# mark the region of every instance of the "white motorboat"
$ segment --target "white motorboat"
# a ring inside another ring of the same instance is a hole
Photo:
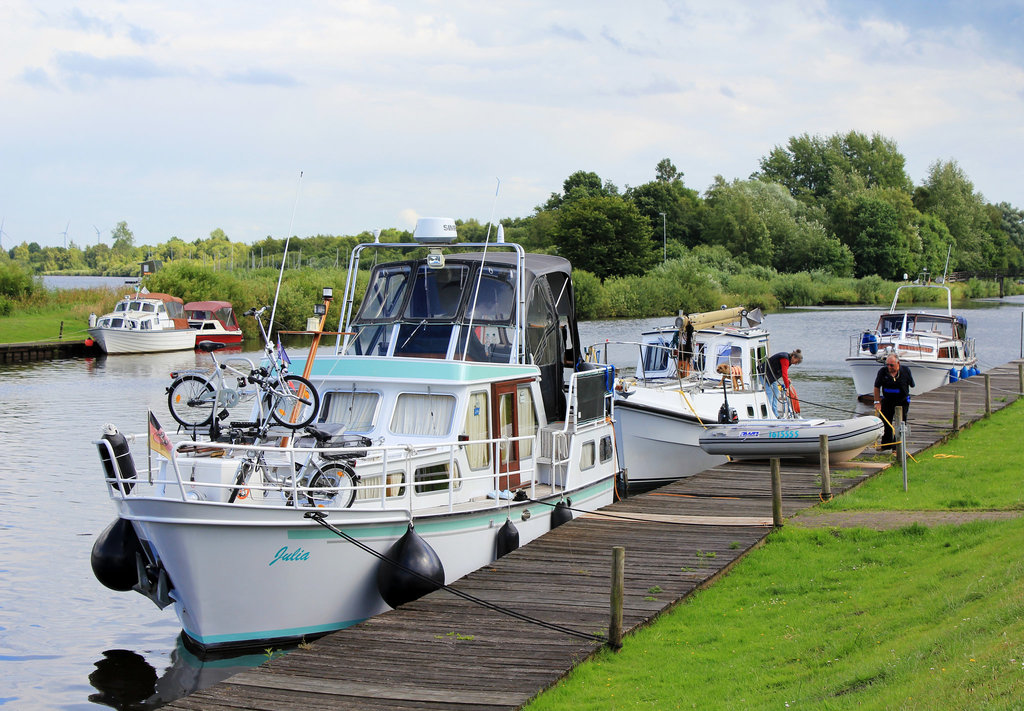
[[[905,284],[897,288],[890,309],[881,315],[875,328],[862,331],[851,338],[850,356],[845,359],[851,370],[855,389],[859,398],[872,398],[875,378],[889,353],[896,352],[903,364],[909,367],[915,382],[911,395],[923,393],[945,384],[978,373],[974,339],[967,337],[967,323],[965,317],[953,314],[950,289],[943,284]],[[941,289],[946,291],[946,311],[943,315],[914,310],[896,311],[901,293],[910,289]]]
[[[714,423],[775,419],[758,372],[769,355],[768,332],[763,326],[761,311],[734,308],[689,315],[681,314],[674,325],[643,333],[641,343],[628,344],[605,342],[591,347],[588,358],[607,362],[608,347],[629,345],[640,350],[634,376],[616,378],[615,393],[616,437],[631,490],[649,488],[692,475],[727,461],[724,456],[709,454],[700,447],[699,436]],[[784,415],[793,416],[790,404],[786,401]]]
[[[208,341],[233,345],[242,344],[243,334],[233,310],[232,303],[214,300],[208,301],[190,302],[184,305],[184,311],[190,327],[198,331],[196,338],[197,342]]]
[[[526,254],[518,244],[500,243],[458,244],[452,219],[421,220],[412,244],[363,244],[352,252],[336,345],[331,352],[291,362],[317,386],[322,404],[312,430],[269,430],[254,444],[227,421],[216,428],[228,434],[216,439],[171,434],[169,456],[152,455],[153,464],[121,434],[109,431],[97,443],[117,517],[92,550],[94,572],[109,588],[140,591],[161,607],[173,604],[189,647],[198,651],[267,647],[314,637],[356,623],[459,578],[571,518],[573,511],[591,511],[612,502],[618,467],[614,441],[611,368],[580,361],[570,264],[559,257]],[[354,307],[361,254],[377,248],[421,250],[427,244],[428,257],[376,265],[357,314]]]
[[[164,352],[195,348],[196,331],[191,328],[185,316],[182,299],[164,293],[150,293],[141,288],[135,294],[127,295],[115,306],[115,310],[98,318],[91,316],[88,330],[89,336],[101,350],[109,354]]]
[[[818,459],[820,455],[820,435],[827,435],[830,463],[847,462],[879,439],[883,430],[883,421],[876,416],[861,416],[843,420],[809,419],[748,421],[740,424],[714,425],[699,436],[700,448],[711,454],[741,459]]]

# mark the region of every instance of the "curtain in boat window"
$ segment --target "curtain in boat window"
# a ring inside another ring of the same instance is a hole
[[[471,441],[490,439],[489,429],[490,415],[487,392],[475,392],[470,394],[466,418],[466,434]],[[469,466],[475,470],[490,466],[490,445],[484,444],[473,444],[465,446]]]
[[[374,419],[380,394],[373,392],[345,391],[334,391],[324,394],[324,405],[321,412],[321,422],[329,423],[346,424],[346,432],[368,432],[374,428]]]
[[[518,386],[518,433],[520,437],[537,435],[537,420],[533,397],[529,385]],[[533,439],[520,439],[519,444],[519,459],[525,459],[532,456]]]
[[[391,424],[391,431],[397,434],[442,436],[450,433],[455,407],[455,398],[450,395],[438,395],[422,393],[404,393],[398,396]]]

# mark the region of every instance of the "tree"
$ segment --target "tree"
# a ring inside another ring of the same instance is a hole
[[[560,255],[570,260],[575,267],[589,271],[602,280],[610,276],[642,274],[659,259],[651,238],[650,224],[639,212],[634,204],[618,196],[581,197],[563,205],[558,214],[553,236]]]
[[[956,161],[936,161],[930,168],[928,177],[914,196],[915,207],[922,212],[935,215],[944,222],[955,243],[954,258],[957,269],[979,270],[988,268],[993,255],[992,240],[987,231],[991,221],[986,210],[983,196],[974,192],[974,186]]]
[[[128,227],[126,221],[121,221],[111,230],[112,244],[112,250],[116,253],[123,254],[134,248],[134,236],[132,232]]]
[[[589,197],[610,196],[618,196],[618,188],[610,181],[603,183],[599,175],[593,172],[577,171],[564,180],[562,194],[552,193],[549,199],[541,209],[548,210],[555,210],[572,201]]]
[[[669,159],[665,158],[658,163],[656,170],[656,180],[626,190],[625,197],[635,203],[640,213],[646,217],[651,225],[654,243],[660,247],[665,239],[681,242],[689,248],[700,242],[704,207],[697,191],[686,188],[682,180],[683,175]]]
[[[849,235],[847,244],[855,256],[855,276],[860,277],[876,274],[885,279],[900,279],[904,271],[902,263],[904,252],[901,248],[899,221],[895,208],[885,200],[866,192],[855,197],[849,216]]]

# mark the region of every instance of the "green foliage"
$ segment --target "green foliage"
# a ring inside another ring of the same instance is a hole
[[[780,275],[773,285],[773,293],[783,307],[798,306],[807,306],[821,303],[822,291],[814,282],[809,274],[805,273]]]
[[[603,197],[583,197],[564,204],[559,211],[553,237],[560,254],[570,260],[574,266],[590,271],[602,279],[612,276],[644,273],[657,259],[651,239],[650,225],[640,214],[634,204],[616,196]]]
[[[590,272],[580,269],[574,269],[572,275],[577,317],[582,320],[591,320],[604,315],[605,311],[602,301],[604,297],[600,280]]]
[[[10,297],[15,300],[30,297],[39,287],[37,280],[21,265],[16,262],[1,262],[0,267],[0,296]]]

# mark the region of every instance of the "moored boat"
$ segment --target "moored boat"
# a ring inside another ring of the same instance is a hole
[[[707,453],[739,459],[817,459],[820,455],[820,435],[827,435],[829,459],[832,464],[850,460],[879,439],[883,430],[883,421],[875,416],[862,416],[843,420],[809,419],[748,421],[740,424],[716,425],[709,428],[699,436],[699,445]]]
[[[857,397],[870,399],[873,395],[875,377],[889,353],[896,353],[904,365],[909,367],[915,382],[911,395],[923,393],[976,372],[977,360],[974,339],[967,336],[967,322],[964,316],[953,314],[950,289],[943,284],[905,284],[897,288],[890,309],[881,315],[875,328],[859,332],[851,338],[850,356],[845,359],[851,370]],[[945,289],[946,311],[941,314],[915,310],[896,311],[900,295],[910,289]]]
[[[89,336],[101,350],[109,354],[162,352],[195,348],[196,331],[190,327],[184,313],[182,299],[164,293],[151,293],[141,289],[132,294],[127,295],[115,306],[115,310],[98,318],[90,317]]]
[[[643,333],[640,343],[626,344],[605,342],[592,347],[591,359],[606,360],[609,345],[637,347],[639,352],[634,375],[617,378],[615,388],[616,436],[631,490],[645,489],[692,475],[727,461],[724,456],[710,454],[699,447],[699,436],[714,423],[775,418],[759,373],[769,354],[768,333],[759,310],[749,311],[740,307],[695,314],[680,314],[675,324]],[[788,401],[784,414],[792,415]]]
[[[306,429],[258,428],[254,435],[245,423],[216,425],[220,438],[170,434],[167,457],[154,455],[152,469],[124,437],[110,431],[97,442],[118,519],[94,547],[94,570],[107,587],[139,590],[160,606],[173,605],[189,646],[199,651],[265,647],[310,638],[356,623],[461,577],[572,517],[572,511],[591,511],[611,502],[617,473],[610,368],[580,362],[570,263],[554,256],[527,254],[514,243],[457,244],[453,220],[421,220],[413,244],[359,245],[352,254],[335,349],[312,360],[291,356],[292,366],[315,384],[321,403],[314,425]],[[355,287],[362,253],[376,248],[419,249],[428,244],[427,257],[375,265],[357,313]]]
[[[197,343],[203,341],[210,341],[229,344],[240,344],[243,338],[243,334],[233,310],[232,304],[224,301],[200,301],[184,304],[184,311],[190,327],[198,331],[196,338]]]

